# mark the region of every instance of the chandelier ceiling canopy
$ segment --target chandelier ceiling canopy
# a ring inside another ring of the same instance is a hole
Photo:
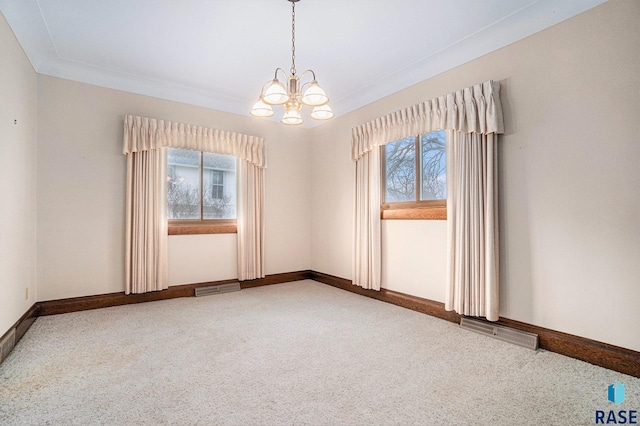
[[[284,105],[285,113],[281,121],[283,124],[294,125],[302,124],[303,120],[300,114],[303,105],[313,107],[311,117],[317,120],[327,120],[333,118],[334,114],[328,104],[329,100],[325,92],[319,85],[314,71],[309,69],[298,75],[296,74],[295,59],[295,3],[300,0],[288,0],[292,6],[292,49],[290,75],[281,68],[276,68],[273,79],[263,85],[258,101],[254,105],[251,111],[251,116],[266,118],[275,115],[272,106],[277,105]],[[301,84],[302,78],[311,75],[311,80]],[[286,82],[284,85],[278,78],[278,71]]]

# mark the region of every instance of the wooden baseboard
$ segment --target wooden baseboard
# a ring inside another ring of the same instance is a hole
[[[349,280],[318,272],[311,271],[310,275],[310,279],[352,292],[416,311],[456,323],[460,323],[460,316],[454,312],[445,311],[443,303],[438,302],[386,289],[382,289],[379,291],[364,289],[355,285]]]
[[[39,306],[37,302],[28,309],[26,313],[5,333],[0,337],[0,342],[4,341],[11,333],[15,332],[15,335],[13,337],[13,346],[17,345],[17,344],[34,322],[39,315]],[[7,352],[3,358],[0,354],[0,363],[6,358]]]
[[[73,298],[39,302],[39,315],[42,316],[74,312],[116,306],[177,298],[194,296],[196,288],[237,282],[237,279],[172,286],[165,290],[147,293],[127,295],[123,292]],[[268,275],[260,279],[240,281],[241,288],[249,288],[261,286],[308,279],[311,271],[298,271],[294,272]]]
[[[501,317],[497,324],[528,332],[538,334],[540,348],[561,354],[609,369],[640,378],[640,352],[553,330]],[[144,294],[126,295],[123,292],[41,302],[35,303],[7,333],[16,328],[16,344],[38,316],[66,313],[129,304],[194,296],[196,288],[235,282],[238,280],[225,280],[219,281],[173,286],[166,290]],[[368,290],[356,286],[349,280],[314,271],[301,271],[269,275],[264,278],[241,282],[241,288],[247,288],[310,279],[338,288],[433,316],[450,322],[459,323],[461,317],[457,313],[445,310],[442,303],[386,289],[380,291]]]
[[[31,326],[39,315],[39,304],[36,302],[20,319],[15,325],[16,333],[15,340],[16,344],[23,337],[26,332]]]
[[[542,349],[561,354],[609,369],[640,378],[640,352],[574,335],[553,330],[505,318],[499,318],[498,324],[539,335],[539,344]]]
[[[640,352],[553,330],[505,318],[500,318],[497,324],[538,335],[540,348],[636,377],[640,377]],[[310,271],[310,279],[352,292],[433,316],[456,323],[460,322],[460,315],[454,312],[446,311],[443,303],[433,301],[385,289],[379,291],[369,290],[353,285],[352,281],[322,273]]]
[[[140,294],[127,295],[123,292],[89,296],[54,300],[35,303],[0,339],[0,341],[15,330],[14,346],[21,339],[29,328],[39,316],[53,315],[123,305],[132,304],[183,297],[191,297],[195,295],[195,288],[236,282],[239,280],[233,279],[174,286],[162,291]],[[260,279],[240,281],[241,289],[309,279],[311,271],[300,271],[268,275]]]
[[[252,280],[242,281],[240,283],[242,288],[249,288],[267,285],[277,284],[281,283],[298,281],[308,279],[310,279],[311,273],[313,271],[306,270],[300,271],[293,272],[268,275],[264,278]]]

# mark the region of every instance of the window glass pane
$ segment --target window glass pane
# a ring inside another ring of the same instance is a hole
[[[224,172],[219,170],[210,170],[210,177],[211,193],[210,195],[213,200],[219,199],[223,199],[224,195]]]
[[[229,155],[203,152],[203,219],[236,219],[236,157]]]
[[[172,148],[167,148],[167,190],[168,208],[167,213],[168,219],[200,219],[200,152],[196,151]]]
[[[416,190],[415,137],[409,137],[409,138],[398,140],[385,145],[385,174],[386,178],[385,191],[385,202],[403,202],[416,200]]]
[[[421,136],[421,196],[420,200],[437,200],[446,199],[446,158],[445,131],[436,131]]]

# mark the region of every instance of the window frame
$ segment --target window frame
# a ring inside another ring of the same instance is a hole
[[[447,199],[431,200],[420,200],[421,186],[421,147],[421,137],[433,132],[426,133],[414,136],[416,177],[415,186],[416,199],[412,201],[400,202],[386,202],[386,144],[380,146],[381,168],[380,192],[381,199],[380,216],[382,220],[447,220]],[[447,137],[445,132],[445,145],[447,142]]]
[[[204,151],[200,151],[192,150],[200,153],[199,170],[200,194],[200,219],[167,219],[168,231],[168,235],[188,235],[211,234],[216,234],[237,233],[237,219],[202,219],[204,207]],[[237,187],[236,189],[236,198],[237,196]],[[237,165],[237,157],[235,157]]]

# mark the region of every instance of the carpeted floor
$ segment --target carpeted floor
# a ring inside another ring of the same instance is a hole
[[[460,329],[457,325],[311,281],[301,281],[206,297],[177,299],[39,318],[0,368],[0,425],[196,425],[594,425],[596,410],[640,410],[640,380],[546,351],[535,352]],[[626,400],[618,406],[607,400],[607,387],[618,380],[626,386]]]

